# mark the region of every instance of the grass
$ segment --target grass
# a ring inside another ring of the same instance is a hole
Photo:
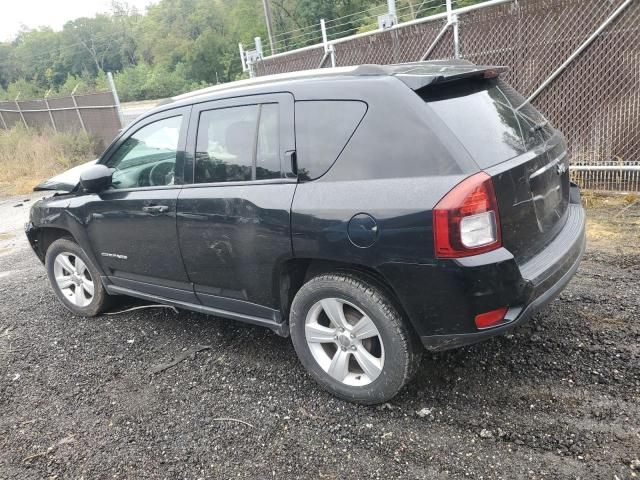
[[[35,185],[48,178],[64,171],[72,167],[95,158],[96,141],[86,132],[74,132],[56,133],[49,130],[40,131],[29,129],[20,126],[7,130],[0,129],[0,191],[4,194],[21,194],[30,192]]]

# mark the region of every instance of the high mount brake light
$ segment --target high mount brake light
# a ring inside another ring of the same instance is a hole
[[[438,258],[458,258],[486,252],[497,249],[502,246],[499,212],[492,180],[490,176],[482,171],[464,180],[455,187],[440,200],[433,211],[433,224],[435,253]]]
[[[497,78],[500,74],[501,73],[495,70],[487,70],[483,72],[483,78],[488,79]]]

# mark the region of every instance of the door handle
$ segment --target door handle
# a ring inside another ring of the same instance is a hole
[[[285,168],[287,168],[286,177],[289,178],[297,178],[298,170],[296,150],[292,150],[285,152],[286,163]]]
[[[153,205],[151,206],[145,206],[142,208],[143,212],[148,213],[165,213],[169,211],[169,207],[164,205]]]

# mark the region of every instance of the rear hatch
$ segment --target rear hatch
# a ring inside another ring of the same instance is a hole
[[[440,83],[433,83],[416,91],[430,108],[450,129],[482,170],[492,176],[499,207],[503,244],[515,257],[521,265],[542,250],[560,231],[566,220],[569,201],[569,173],[566,146],[562,135],[549,124],[544,117],[519,94],[498,77],[485,78],[481,76]]]

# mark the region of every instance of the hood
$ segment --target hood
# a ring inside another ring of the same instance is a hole
[[[34,191],[42,191],[47,190],[71,192],[75,189],[79,182],[81,173],[98,161],[95,159],[70,169],[60,174],[42,182],[35,187],[34,186]]]

